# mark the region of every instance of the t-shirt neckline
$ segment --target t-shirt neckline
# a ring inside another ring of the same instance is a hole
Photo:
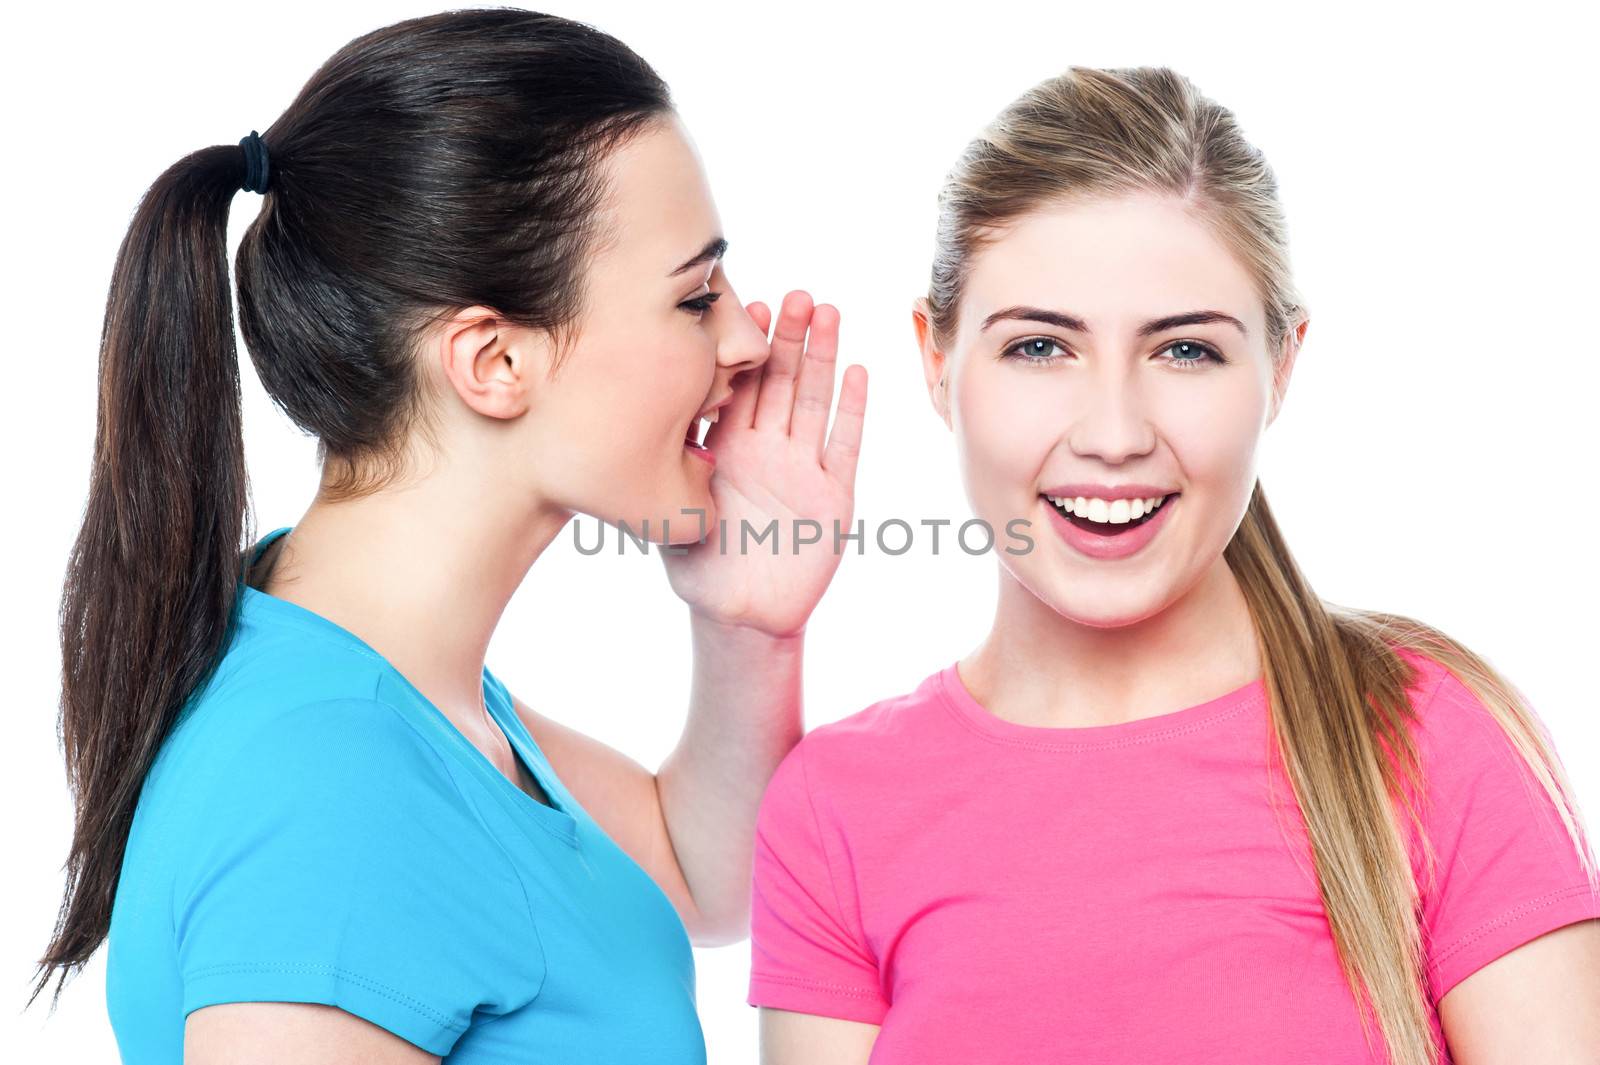
[[[1005,744],[1047,750],[1090,752],[1171,739],[1187,735],[1232,717],[1249,708],[1266,705],[1265,679],[1260,677],[1226,693],[1194,705],[1149,717],[1104,725],[1064,727],[1025,725],[998,717],[976,700],[958,673],[959,660],[938,671],[936,685],[943,705],[960,723],[986,739]]]
[[[278,620],[329,638],[373,660],[436,716],[438,724],[465,748],[463,754],[499,779],[541,822],[569,844],[576,845],[576,818],[568,807],[568,796],[559,794],[537,745],[513,709],[508,715],[499,708],[487,665],[483,679],[483,701],[526,769],[553,802],[547,805],[525,792],[505,775],[382,654],[354,633],[321,614],[241,582],[242,598],[241,609],[255,613],[264,612]],[[291,531],[292,526],[283,526],[260,537],[249,554],[252,565],[275,540]]]

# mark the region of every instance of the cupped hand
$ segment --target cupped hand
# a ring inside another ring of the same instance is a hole
[[[709,488],[716,508],[702,542],[661,550],[671,586],[698,617],[780,636],[799,634],[834,574],[842,555],[855,541],[843,541],[835,550],[835,533],[852,534],[853,493],[866,399],[867,372],[858,364],[846,368],[831,432],[827,430],[833,395],[839,327],[839,312],[829,304],[814,305],[808,294],[799,290],[785,296],[770,342],[770,358],[761,366],[732,380],[733,394],[704,441],[717,457]],[[745,308],[765,335],[773,323],[770,309],[758,301]]]

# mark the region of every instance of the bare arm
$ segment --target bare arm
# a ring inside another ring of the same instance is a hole
[[[184,1065],[439,1065],[441,1059],[383,1028],[336,1007],[320,1004],[273,1002],[239,1002],[207,1006],[191,1012],[185,1020]]]
[[[1492,961],[1458,983],[1439,1001],[1439,1016],[1453,1060],[1459,1065],[1600,1065],[1600,919],[1573,923],[1538,937]]]
[[[672,847],[695,900],[709,946],[736,942],[748,936],[755,827],[761,797],[777,766],[802,737],[802,631],[783,637],[695,617],[692,622],[694,667],[690,709],[684,732],[656,775],[657,788]]]
[[[775,769],[801,737],[801,654],[805,625],[841,560],[841,541],[826,534],[849,528],[866,395],[866,369],[855,365],[846,373],[831,434],[827,428],[833,397],[839,322],[838,310],[797,290],[786,295],[775,324],[764,304],[751,304],[751,317],[764,333],[772,325],[771,354],[759,374],[738,374],[729,404],[706,438],[719,459],[712,486],[717,505],[717,529],[687,551],[662,553],[669,582],[690,609],[694,670],[689,716],[681,739],[655,776],[664,824],[695,904],[703,942],[712,945],[735,942],[748,935],[755,827],[760,801]],[[747,548],[744,530],[778,530],[771,551]],[[805,540],[797,526],[802,519],[819,531],[817,540]]]
[[[743,372],[734,379],[732,399],[705,439],[717,454],[718,521],[701,544],[661,555],[672,587],[690,608],[694,671],[687,722],[677,745],[656,773],[596,741],[534,714],[518,702],[517,709],[567,785],[606,832],[655,879],[675,905],[694,944],[711,946],[736,942],[748,934],[755,823],[762,794],[775,769],[801,737],[801,660],[805,623],[841,561],[839,542],[795,542],[785,552],[745,551],[742,529],[791,528],[802,517],[823,530],[849,529],[866,394],[865,369],[846,374],[832,433],[828,432],[839,322],[837,310],[798,290],[786,296],[771,344],[771,357],[758,375]],[[764,304],[747,308],[764,334],[773,322]],[[722,551],[724,526],[740,548]]]
[[[695,945],[716,946],[738,941],[748,934],[750,884],[756,814],[763,791],[775,768],[801,736],[801,673],[803,632],[779,637],[694,616],[692,622],[694,673],[687,723],[678,744],[657,773],[599,741],[541,715],[514,698],[514,706],[568,788],[601,827],[654,879],[672,902]]]
[[[763,1007],[759,1009],[760,1065],[866,1065],[880,1029],[878,1025]]]

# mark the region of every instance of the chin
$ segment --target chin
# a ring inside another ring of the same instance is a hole
[[[719,515],[716,505],[708,493],[703,501],[693,504],[691,508],[705,512],[703,519],[697,514],[686,515],[684,519],[691,538],[685,542],[697,543],[710,538],[715,534]],[[694,538],[703,531],[704,536]]]
[[[1091,628],[1111,630],[1136,625],[1160,613],[1168,605],[1162,597],[1145,595],[1095,596],[1081,584],[1075,584],[1071,595],[1058,594],[1040,597],[1061,617],[1076,624]]]
[[[674,545],[691,545],[700,542],[714,531],[718,515],[716,506],[708,490],[690,490],[675,500],[663,503],[659,511],[671,523],[664,527],[670,532],[670,538],[663,536],[662,542]]]
[[[635,515],[649,515],[649,541],[659,545],[690,545],[701,541],[703,531],[707,536],[715,527],[717,510],[709,484],[707,463],[683,452],[678,464],[658,469],[654,475],[647,473],[642,463],[627,471],[625,483],[646,489],[648,499],[642,491],[638,497],[643,501],[634,507]],[[637,533],[639,517],[631,519]]]
[[[1069,611],[1062,611],[1064,617],[1084,627],[1105,630],[1112,630],[1126,628],[1137,624],[1155,612],[1143,614],[1130,614],[1085,616]]]

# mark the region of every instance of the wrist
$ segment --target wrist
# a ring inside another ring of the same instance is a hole
[[[692,634],[697,641],[706,640],[735,647],[747,647],[753,650],[766,651],[797,647],[804,641],[805,623],[792,630],[773,632],[752,624],[713,617],[691,608],[690,619]]]

